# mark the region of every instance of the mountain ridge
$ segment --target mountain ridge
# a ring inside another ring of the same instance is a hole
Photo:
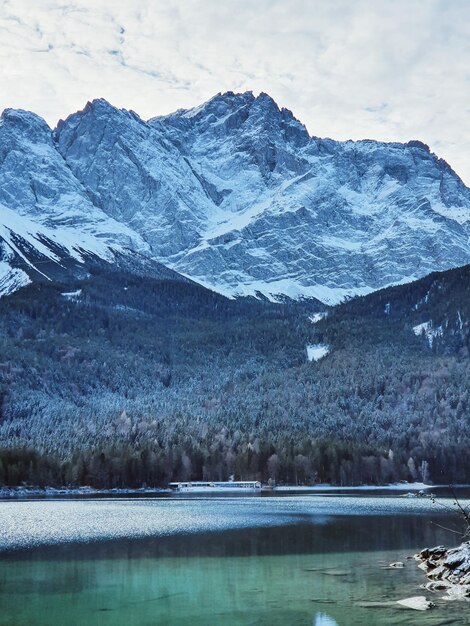
[[[127,256],[129,269],[135,252],[227,296],[260,295],[271,299],[316,297],[328,305],[391,285],[412,281],[432,271],[447,269],[470,262],[470,191],[449,165],[432,153],[427,145],[414,139],[406,143],[367,140],[339,142],[310,135],[303,124],[287,109],[280,108],[268,94],[220,93],[198,107],[144,120],[134,112],[116,108],[103,99],[96,99],[58,123],[53,131],[36,114],[6,109],[0,127],[0,211],[4,222],[0,281],[6,294],[30,280],[28,264],[19,271],[10,260],[22,255],[28,260],[29,246],[56,264],[73,257],[75,265],[84,263],[80,249],[111,263],[117,254]],[[14,250],[9,231],[26,241]],[[20,214],[24,222],[15,228],[12,211]]]

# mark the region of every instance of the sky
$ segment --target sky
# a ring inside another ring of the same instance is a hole
[[[199,105],[217,93],[227,91],[268,92],[280,106],[289,108],[307,127],[312,135],[343,140],[367,138],[388,141],[423,140],[470,185],[470,0],[0,0],[0,109],[10,107],[34,110],[52,126],[96,97],[103,97],[116,106],[133,110],[145,118]]]

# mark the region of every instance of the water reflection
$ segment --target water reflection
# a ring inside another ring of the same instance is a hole
[[[314,626],[338,626],[336,621],[332,618],[325,614],[321,613],[317,613],[315,617],[313,622]]]
[[[275,527],[247,528],[231,529],[224,531],[193,533],[133,539],[123,539],[105,542],[93,542],[81,545],[69,544],[39,547],[34,550],[19,551],[13,556],[17,560],[42,560],[135,559],[175,557],[197,557],[265,556],[270,555],[340,552],[344,554],[351,552],[374,552],[400,549],[405,550],[440,543],[447,543],[455,538],[432,522],[442,523],[443,516],[435,514],[431,517],[409,515],[350,517],[318,516],[307,522]],[[0,553],[0,560],[13,558],[9,553]]]

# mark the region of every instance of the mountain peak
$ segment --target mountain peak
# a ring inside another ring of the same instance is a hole
[[[50,137],[51,133],[51,129],[43,118],[32,112],[21,109],[6,108],[3,112],[0,119],[0,124],[10,128],[19,131],[22,135],[26,135],[30,139],[41,137]]]
[[[220,92],[211,98],[210,98],[208,102],[212,100],[218,99],[231,100],[244,100],[242,101],[251,100],[255,100],[255,95],[254,97],[253,91],[249,90],[242,92],[235,92],[230,90],[225,92]]]
[[[82,120],[89,117],[96,121],[95,123],[100,123],[108,118],[113,118],[115,125],[127,119],[136,121],[141,124],[145,124],[138,114],[131,110],[117,108],[104,98],[97,98],[87,102],[83,109],[69,115],[65,120],[60,119],[54,131],[54,135],[57,140],[64,126],[70,125],[75,126],[81,123]]]
[[[268,94],[265,92],[260,92],[260,94],[255,98],[257,102],[265,103],[266,105],[274,107],[279,110],[279,108],[277,104],[273,98]]]
[[[119,110],[105,99],[103,98],[97,98],[90,101],[89,100],[83,110],[85,112],[92,111],[96,111],[108,113],[113,113]]]
[[[218,93],[207,101],[196,107],[189,109],[181,109],[172,114],[156,117],[149,120],[150,125],[159,126],[160,129],[173,135],[173,140],[180,145],[182,141],[189,141],[188,134],[192,134],[197,129],[198,134],[208,134],[220,137],[225,135],[242,134],[255,140],[257,135],[265,137],[271,134],[274,142],[276,136],[281,136],[291,142],[298,147],[305,145],[310,139],[308,132],[303,124],[295,118],[291,111],[285,108],[281,109],[269,94],[262,92],[256,97],[251,90],[239,93],[231,91]]]
[[[226,92],[220,92],[202,104],[191,109],[181,110],[176,113],[187,119],[197,120],[207,116],[215,116],[215,118],[220,118],[237,109],[249,106],[256,100],[251,90],[243,93],[236,93],[231,90]]]
[[[431,151],[429,146],[423,142],[415,139],[416,140],[411,140],[406,143],[406,147],[407,146],[411,148],[418,148],[430,153]]]

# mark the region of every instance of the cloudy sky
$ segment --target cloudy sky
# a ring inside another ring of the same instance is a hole
[[[266,92],[305,123],[311,134],[339,139],[367,138],[406,141],[415,137],[427,143],[470,184],[470,0],[0,0],[0,108],[17,107],[34,110],[54,126],[58,119],[84,106],[87,100],[103,96],[116,106],[133,109],[145,118],[193,106],[224,90]]]

